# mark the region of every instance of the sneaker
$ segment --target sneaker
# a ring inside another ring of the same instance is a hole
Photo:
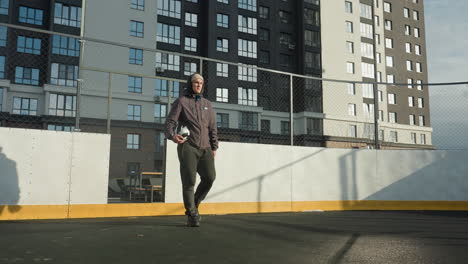
[[[192,227],[199,227],[200,225],[200,217],[198,213],[197,214],[189,215],[188,214],[187,226]]]

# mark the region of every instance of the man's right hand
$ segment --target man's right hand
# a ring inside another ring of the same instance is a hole
[[[176,143],[176,144],[180,144],[185,142],[188,139],[183,139],[185,138],[181,135],[177,134],[173,136],[172,141]]]

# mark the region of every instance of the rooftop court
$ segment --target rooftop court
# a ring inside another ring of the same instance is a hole
[[[336,212],[274,213],[268,214],[214,215],[203,215],[201,228],[185,228],[185,216],[174,216],[56,220],[16,221],[0,221],[0,263],[203,263],[382,263],[465,263],[468,256],[468,212],[414,211],[342,211]]]

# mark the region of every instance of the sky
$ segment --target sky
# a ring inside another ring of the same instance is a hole
[[[425,10],[426,38],[427,51],[429,83],[442,82],[468,82],[468,1],[464,0],[424,0]],[[430,98],[431,124],[433,128],[433,144],[440,149],[468,149],[468,85],[460,85],[456,86],[433,86],[429,88]]]

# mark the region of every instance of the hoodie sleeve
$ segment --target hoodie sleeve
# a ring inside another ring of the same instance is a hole
[[[167,139],[172,140],[173,136],[175,135],[175,131],[177,127],[179,118],[182,108],[179,99],[178,99],[173,102],[173,103],[169,114],[166,119],[165,126],[165,135]]]
[[[210,105],[210,114],[211,118],[209,126],[209,133],[211,149],[215,151],[216,150],[218,149],[219,145],[218,145],[217,126],[216,121],[216,117],[211,104]]]

